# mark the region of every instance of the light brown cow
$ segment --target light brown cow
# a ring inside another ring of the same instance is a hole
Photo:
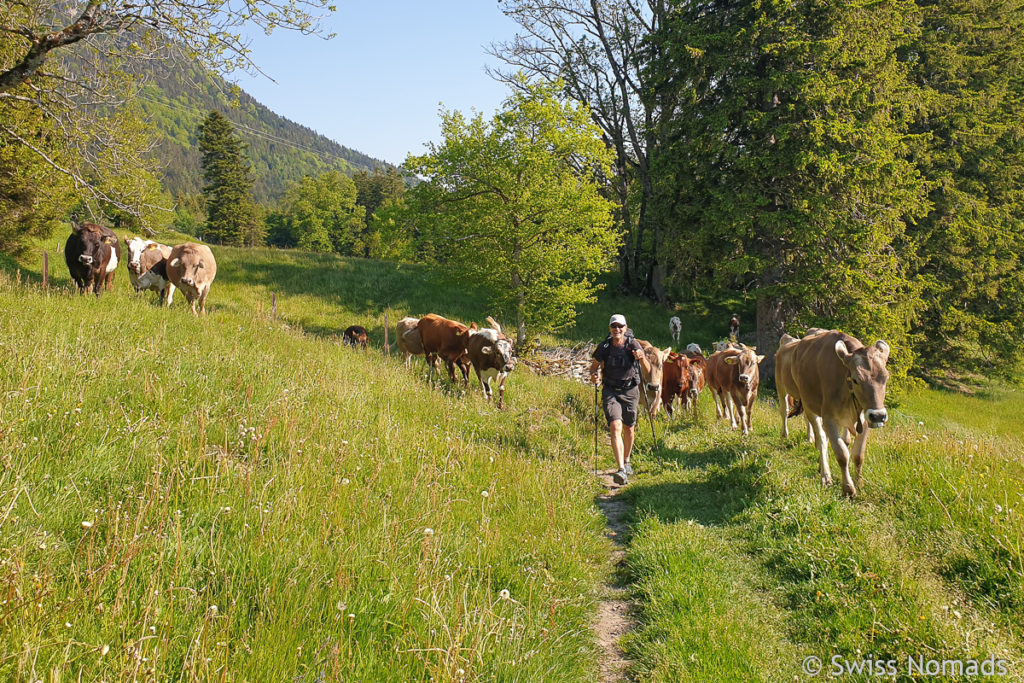
[[[167,261],[166,271],[169,281],[183,292],[192,309],[193,314],[197,314],[197,304],[201,313],[206,314],[205,303],[217,271],[216,261],[211,250],[207,246],[195,243],[186,243],[173,247]]]
[[[842,471],[844,494],[854,497],[861,482],[861,471],[866,450],[868,431],[865,427],[876,428],[884,426],[888,416],[884,404],[888,373],[886,366],[890,353],[889,345],[881,339],[868,348],[852,336],[836,330],[817,333],[799,340],[790,340],[780,348],[776,358],[776,379],[784,434],[788,434],[786,399],[792,397],[796,407],[792,414],[798,414],[802,410],[812,425],[819,456],[819,471],[823,486],[832,485],[827,453],[829,443]],[[843,436],[844,429],[856,435],[851,450]],[[852,455],[854,472],[851,478],[849,462]]]
[[[414,355],[424,355],[424,351],[420,334],[417,325],[420,319],[408,316],[403,318],[396,323],[397,343],[399,349],[402,353],[404,362],[407,367],[411,367],[411,357]]]
[[[418,321],[417,325],[431,377],[436,369],[436,363],[439,358],[444,360],[448,368],[449,379],[455,381],[454,367],[457,363],[463,376],[464,382],[468,387],[470,360],[466,351],[470,335],[477,327],[475,322],[470,327],[435,314],[427,314]]]
[[[749,434],[752,424],[752,409],[757,396],[759,381],[758,364],[764,360],[765,356],[757,355],[755,347],[743,347],[739,349],[729,349],[717,352],[707,359],[707,383],[716,398],[716,419],[728,415],[732,427],[741,427],[744,435]]]
[[[641,346],[648,361],[649,369],[645,369],[642,363],[639,363],[643,382],[640,387],[642,398],[652,417],[656,415],[661,403],[661,394],[663,365],[665,360],[671,352],[671,347],[661,350],[644,340],[636,340]]]

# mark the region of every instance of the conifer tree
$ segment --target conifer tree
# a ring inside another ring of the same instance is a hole
[[[215,243],[238,246],[258,240],[262,244],[262,236],[254,233],[251,226],[253,213],[250,191],[253,181],[250,163],[245,153],[246,146],[235,134],[230,121],[217,111],[211,111],[199,128],[199,148],[202,154],[202,165],[204,182],[203,195],[206,201],[207,221],[204,235],[207,240]]]
[[[657,208],[665,224],[678,226],[669,260],[678,265],[676,282],[698,278],[705,292],[720,294],[729,288],[749,290],[757,300],[758,350],[772,357],[782,330],[796,331],[802,325],[840,326],[861,337],[885,337],[901,350],[916,299],[892,244],[902,235],[905,219],[924,214],[923,182],[907,157],[907,120],[915,101],[899,54],[917,32],[914,3],[830,0],[814,3],[740,2],[676,3],[670,19],[650,43],[650,63],[644,77],[660,108],[673,114],[664,129],[664,143],[656,150]],[[910,355],[900,352],[892,361],[905,370]],[[771,361],[765,361],[761,374],[771,376]]]

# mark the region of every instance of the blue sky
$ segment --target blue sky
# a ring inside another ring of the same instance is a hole
[[[394,164],[402,163],[408,153],[423,154],[425,142],[440,140],[438,105],[468,113],[472,108],[490,117],[508,94],[508,89],[485,74],[484,65],[498,62],[484,51],[490,43],[513,38],[517,25],[501,13],[495,0],[439,0],[435,2],[400,0],[338,0],[338,10],[325,23],[326,31],[338,34],[330,41],[285,31],[252,37],[252,59],[272,79],[236,74],[232,76],[244,90],[277,113],[306,126],[350,148]]]

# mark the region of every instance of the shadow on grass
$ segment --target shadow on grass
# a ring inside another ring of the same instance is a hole
[[[636,504],[638,512],[654,515],[663,522],[670,523],[691,519],[705,525],[716,525],[727,524],[745,511],[761,494],[763,486],[759,481],[764,469],[752,461],[726,468],[712,468],[705,479],[688,482],[664,482],[648,484],[636,483],[625,492]]]

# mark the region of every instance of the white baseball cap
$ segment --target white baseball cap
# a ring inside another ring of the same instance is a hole
[[[609,326],[617,324],[620,324],[624,326],[627,326],[626,318],[620,314],[615,314],[610,317]]]

